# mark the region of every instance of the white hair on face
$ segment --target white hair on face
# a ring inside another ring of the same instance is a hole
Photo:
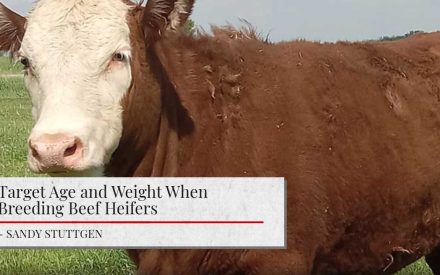
[[[131,85],[131,71],[129,61],[131,56],[130,33],[126,17],[131,6],[119,0],[40,0],[29,16],[26,33],[19,53],[29,59],[33,70],[25,79],[26,85],[31,95],[33,104],[33,113],[36,124],[31,134],[31,139],[46,134],[65,133],[79,137],[85,145],[84,159],[77,170],[93,168],[98,171],[108,162],[111,155],[117,147],[122,133],[122,108],[120,102]],[[108,67],[115,52],[123,53],[127,61],[118,63],[117,66]]]

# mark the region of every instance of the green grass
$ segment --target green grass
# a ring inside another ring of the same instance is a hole
[[[0,57],[0,74],[20,74],[22,73],[23,67],[20,63],[16,64],[15,65],[15,61],[8,57]]]
[[[46,250],[0,250],[0,274],[115,274],[133,274],[133,266],[123,250]],[[33,176],[27,167],[26,160],[26,141],[30,130],[32,126],[31,109],[30,99],[25,91],[21,76],[12,78],[0,78],[0,176],[6,177],[17,176],[22,177]],[[398,275],[427,274],[432,274],[425,262],[421,260],[398,273]],[[0,72],[9,71],[4,62],[10,60],[0,57]]]
[[[0,250],[0,273],[5,275],[14,274],[76,274],[105,274],[120,275],[133,274],[133,270],[131,262],[126,256],[125,251],[118,250],[49,250]]]
[[[24,89],[22,78],[10,78],[6,79],[0,78],[0,165],[0,176],[31,176],[32,174],[27,167],[26,160],[27,149],[26,144],[27,137],[32,125],[32,120],[30,111],[31,107],[30,101]]]
[[[424,260],[419,260],[419,261],[407,267],[403,270],[397,273],[396,275],[429,275],[433,274],[429,267]]]

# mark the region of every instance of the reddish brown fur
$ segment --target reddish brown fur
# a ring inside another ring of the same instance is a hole
[[[215,36],[191,37],[169,34],[147,49],[148,59],[134,59],[135,88],[130,91],[130,96],[139,96],[139,101],[128,98],[124,102],[125,118],[122,142],[109,167],[107,174],[117,176],[285,176],[288,183],[288,250],[141,250],[129,252],[138,264],[140,274],[210,274],[258,273],[263,274],[296,273],[391,273],[429,253],[440,242],[440,172],[439,168],[440,139],[440,33],[433,33],[391,43],[353,43],[322,44],[306,42],[290,42],[271,45],[256,39],[249,39],[245,33],[217,29]],[[141,139],[155,140],[138,149],[126,140]],[[160,111],[160,122],[148,127],[144,118],[154,115],[158,121]],[[141,98],[148,95],[162,101],[161,106]],[[135,40],[143,34],[138,30],[132,33]],[[143,52],[143,48],[136,46],[134,51]],[[141,79],[145,82],[141,86],[136,83]]]

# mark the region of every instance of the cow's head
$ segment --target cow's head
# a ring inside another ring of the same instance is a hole
[[[24,66],[25,83],[32,99],[32,109],[35,125],[29,138],[29,165],[34,172],[67,175],[93,175],[100,174],[119,144],[123,129],[122,100],[133,85],[133,65],[134,61],[132,38],[132,22],[136,22],[136,31],[141,33],[142,41],[147,45],[151,45],[167,31],[177,28],[185,22],[191,11],[194,0],[149,0],[145,7],[123,0],[39,0],[27,19],[18,15],[1,5],[0,10],[0,50],[12,52]]]

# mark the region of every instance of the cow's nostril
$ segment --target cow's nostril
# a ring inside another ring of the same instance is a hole
[[[29,143],[29,148],[30,146],[32,156],[37,159],[40,159],[40,154],[38,152],[36,145],[34,145],[31,143]]]
[[[74,144],[65,150],[64,155],[64,157],[68,157],[74,155],[76,153],[78,146],[76,142],[75,144]]]

